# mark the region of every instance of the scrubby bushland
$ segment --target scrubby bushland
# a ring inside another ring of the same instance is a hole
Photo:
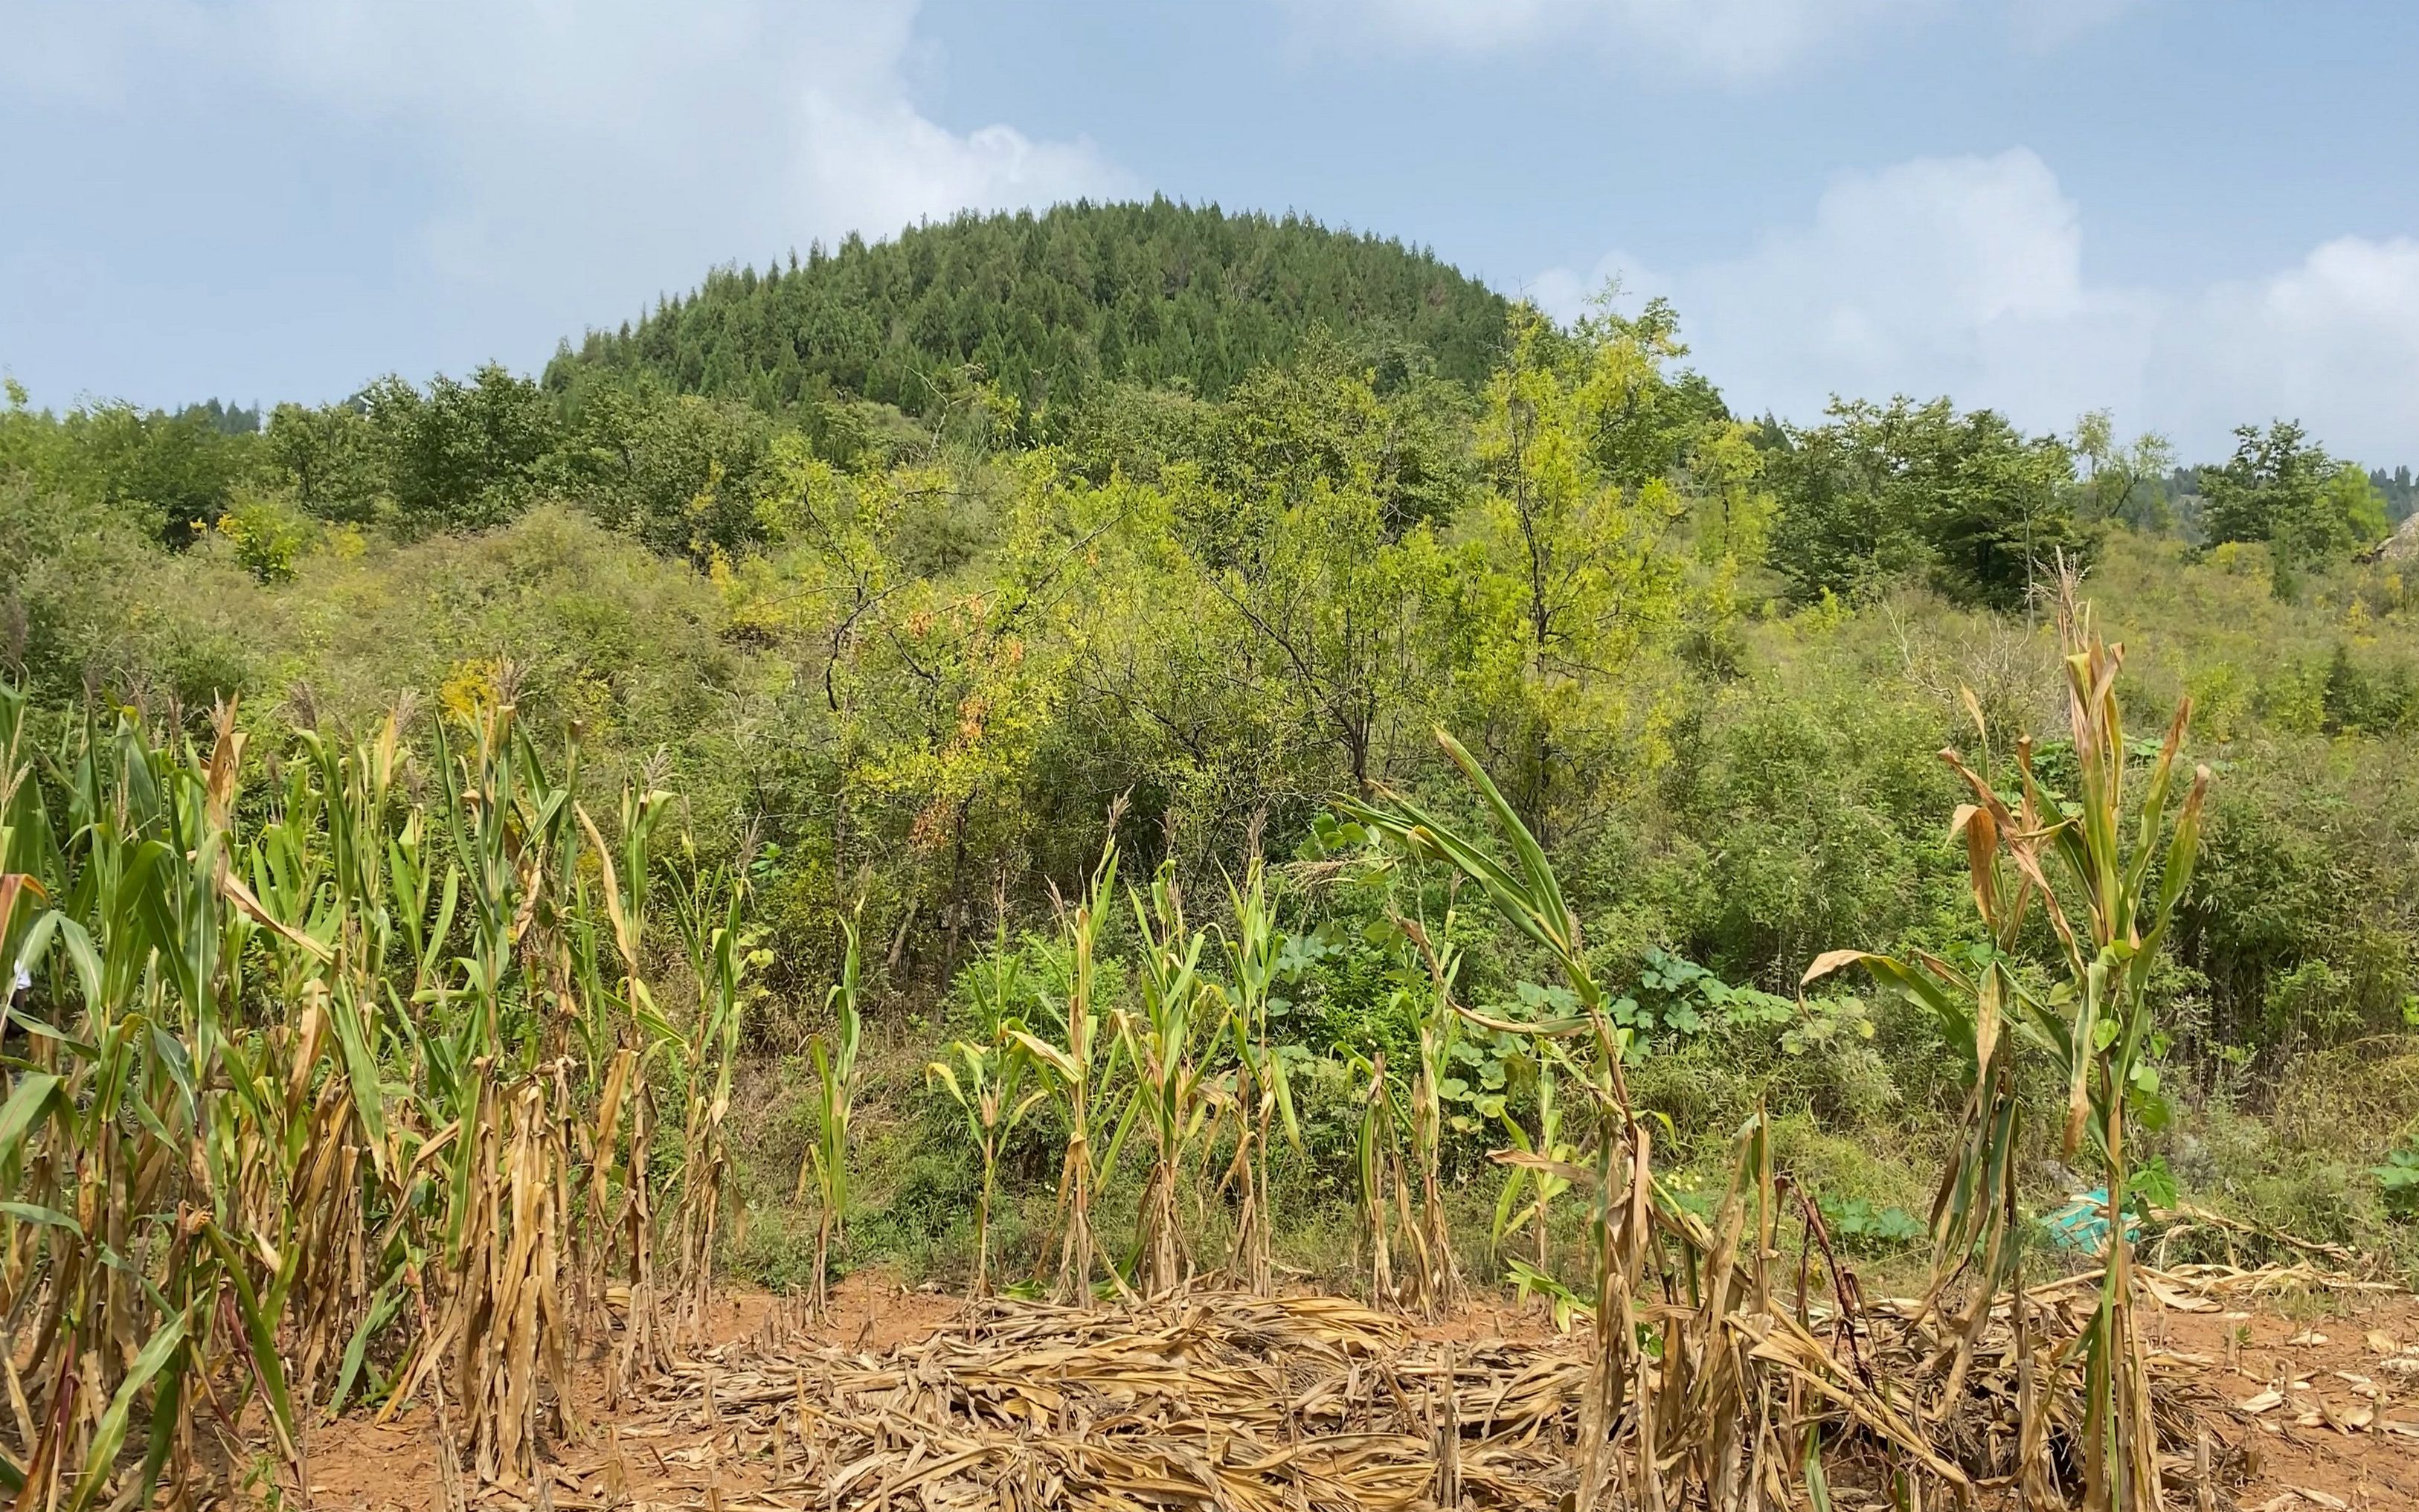
[[[1675,316],[1662,306],[1562,326],[1486,301],[1415,256],[1275,225],[1221,231],[1259,273],[1180,297],[1193,335],[1110,362],[1148,301],[1053,316],[1036,273],[1033,340],[907,323],[911,349],[765,393],[753,367],[751,312],[813,325],[813,290],[872,278],[915,310],[954,310],[984,270],[1080,227],[1136,269],[1208,228],[1165,210],[949,226],[707,292],[532,381],[497,367],[462,381],[374,383],[351,405],[275,408],[256,434],[205,412],[0,409],[0,647],[45,739],[111,702],[193,723],[235,693],[257,752],[282,752],[297,730],[364,730],[407,688],[421,696],[413,737],[508,690],[532,732],[582,727],[584,779],[601,793],[639,772],[678,793],[703,859],[743,862],[766,959],[741,1076],[773,1109],[744,1132],[734,1254],[779,1271],[808,1137],[806,1046],[861,904],[867,1052],[854,1122],[863,1162],[847,1253],[970,1262],[980,1163],[959,1109],[923,1072],[948,1041],[993,1044],[960,985],[1007,940],[1046,979],[1055,895],[1074,899],[1113,836],[1135,882],[1165,864],[1194,924],[1219,920],[1255,847],[1269,859],[1278,972],[1266,1016],[1299,1131],[1269,1149],[1275,1261],[1333,1263],[1374,1066],[1410,1095],[1430,971],[1398,916],[1444,907],[1443,880],[1365,875],[1334,802],[1393,789],[1474,818],[1430,731],[1458,733],[1552,856],[1603,980],[1641,1029],[1634,1091],[1684,1189],[1759,1101],[1780,1154],[1826,1196],[1856,1242],[1888,1252],[1956,1112],[1955,1070],[1900,1006],[1841,983],[1796,1001],[1803,968],[1828,948],[1952,950],[1974,941],[1945,747],[2033,731],[2045,782],[2068,779],[2055,643],[2037,590],[2072,563],[2149,707],[2192,695],[2196,749],[2214,770],[2203,855],[2150,996],[2172,1127],[2153,1140],[2189,1195],[2386,1245],[2407,1233],[2397,1166],[2413,1118],[2386,1089],[2333,1107],[2315,1067],[2352,1066],[2389,1091],[2419,1004],[2415,604],[2404,563],[2358,561],[2385,515],[2299,432],[2260,431],[2228,463],[2179,472],[2154,438],[2118,445],[2101,417],[2049,438],[1949,404],[1843,405],[1815,426],[1742,421],[1687,363]],[[1500,1186],[1488,1149],[1544,1134],[1534,1057],[1471,1034],[1436,1082],[1443,1200],[1486,1214]],[[1004,1278],[1033,1266],[1061,1171],[1062,1113],[1045,1102],[1002,1138],[990,1244]],[[1482,1007],[1557,991],[1544,961],[1463,902],[1458,992]],[[1102,923],[1103,1015],[1125,1004],[1148,953],[1121,909]],[[1102,1171],[1102,1232],[1127,1234],[1143,1197],[1139,1166]],[[1419,296],[1401,320],[1348,318],[1364,285]],[[2023,1168],[2029,1198],[2063,1197],[2074,1180],[2034,1149]],[[1038,378],[1059,347],[1082,355],[1082,384]],[[1208,1196],[1187,1223],[1235,1222]]]

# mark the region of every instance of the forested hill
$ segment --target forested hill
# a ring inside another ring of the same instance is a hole
[[[857,238],[768,269],[716,270],[700,289],[614,332],[591,332],[576,355],[566,347],[548,368],[548,386],[569,388],[583,369],[643,370],[681,392],[746,399],[775,411],[839,391],[921,412],[943,387],[937,378],[973,363],[1031,413],[1052,405],[1063,410],[1101,379],[1179,386],[1215,398],[1260,364],[1285,360],[1319,327],[1371,354],[1423,353],[1438,374],[1465,381],[1483,378],[1502,346],[1507,301],[1428,252],[1388,239],[1331,229],[1303,217],[1238,214],[1156,198],[1148,203],[1062,205],[1044,213],[964,214],[871,245]]]

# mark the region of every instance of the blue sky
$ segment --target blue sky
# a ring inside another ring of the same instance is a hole
[[[2209,455],[2236,422],[2296,414],[2338,452],[2380,463],[2419,456],[2419,6],[2377,0],[960,0],[642,5],[603,0],[125,0],[108,5],[0,0],[0,362],[43,402],[339,397],[376,374],[541,364],[561,334],[619,320],[721,263],[957,209],[1151,192],[1314,215],[1424,242],[1499,286],[1570,313],[1607,277],[1675,300],[1700,364],[1745,409],[1810,419],[1830,394],[1949,393],[2050,430],[2098,406]]]

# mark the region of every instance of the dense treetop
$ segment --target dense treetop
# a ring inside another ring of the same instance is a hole
[[[1429,253],[1389,239],[1329,228],[1304,217],[1241,213],[1155,198],[1148,203],[1061,205],[1043,213],[963,214],[871,245],[857,238],[767,267],[717,270],[701,288],[615,332],[592,332],[575,353],[566,346],[547,372],[548,386],[569,387],[588,369],[650,374],[676,392],[744,399],[777,412],[840,392],[925,413],[958,370],[974,363],[1030,413],[1067,410],[1102,381],[1128,380],[1218,397],[1259,365],[1287,359],[1320,327],[1379,360],[1423,363],[1457,381],[1481,379],[1502,349],[1506,301]]]

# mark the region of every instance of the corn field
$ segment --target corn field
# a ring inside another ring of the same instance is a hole
[[[1411,1067],[1355,1060],[1359,1196],[1372,1313],[1276,1299],[1271,1156],[1300,1134],[1273,1027],[1282,931],[1257,854],[1214,923],[1191,919],[1173,867],[1129,889],[1133,974],[1102,967],[1119,872],[1114,841],[1057,922],[1053,971],[1028,980],[1002,929],[971,980],[977,1030],[925,1067],[979,1157],[974,1289],[991,1293],[994,1196],[1005,1143],[1046,1103],[1064,1138],[1054,1220],[1032,1287],[1055,1288],[1056,1307],[994,1310],[979,1336],[926,1346],[911,1369],[819,1357],[827,1400],[808,1401],[804,1359],[754,1368],[773,1447],[852,1457],[835,1483],[924,1463],[896,1443],[928,1429],[948,1466],[1026,1464],[1039,1419],[1014,1430],[966,1372],[1020,1380],[998,1338],[1158,1391],[1179,1380],[1094,1319],[1105,1291],[1174,1340],[1213,1316],[1250,1337],[1301,1335],[1316,1365],[1219,1342],[1235,1401],[1218,1425],[1174,1414],[1114,1446],[1070,1436],[1060,1387],[1015,1386],[1051,1408],[1055,1487],[1000,1504],[1099,1505],[1201,1474],[1203,1446],[1302,1431],[1321,1393],[1356,1391],[1365,1359],[1395,1384],[1363,1449],[1321,1458],[1337,1506],[1419,1504],[1492,1484],[1505,1504],[1740,1510],[1830,1505],[1827,1464],[1850,1449],[1902,1505],[2011,1489],[2026,1504],[2141,1512],[2209,1474],[2177,1463],[2193,1423],[2154,1383],[2135,1315],[2127,1097],[2149,1077],[2148,977],[2194,863],[2207,773],[2173,800],[2188,706],[2151,755],[2127,746],[2115,690],[2122,652],[2100,642],[2071,589],[2062,614],[2076,791],[2049,794],[2020,740],[2011,779],[1944,750],[1973,800],[1955,811],[1983,942],[1957,960],[1835,949],[1806,979],[1853,967],[1928,1011],[1962,1070],[1963,1120],[1933,1209],[1931,1282],[1913,1303],[1869,1307],[1757,1112],[1736,1131],[1727,1181],[1709,1210],[1669,1188],[1626,1077],[1636,1051],[1546,852],[1470,753],[1442,735],[1492,834],[1473,834],[1391,794],[1342,805],[1392,866],[1449,877],[1448,900],[1479,897],[1560,968],[1568,1012],[1508,1018],[1463,1001],[1460,911],[1394,918],[1425,964]],[[686,1389],[723,1229],[733,1072],[753,986],[746,867],[658,859],[678,801],[642,773],[603,825],[579,804],[577,743],[551,767],[498,696],[413,739],[408,709],[352,745],[305,733],[279,763],[249,763],[231,706],[197,743],[121,716],[38,748],[20,700],[0,695],[0,936],[20,964],[0,1130],[0,1319],[8,1330],[1,1473],[23,1508],[137,1507],[164,1485],[180,1503],[269,1472],[307,1488],[313,1427],[342,1412],[430,1411],[447,1504],[539,1476],[552,1446],[588,1444],[573,1373],[602,1370],[609,1405]],[[1441,1182],[1442,1083],[1471,1029],[1521,1042],[1536,1081],[1536,1130],[1510,1121],[1491,1240],[1526,1246],[1511,1274],[1588,1332],[1576,1362],[1411,1349],[1398,1313],[1443,1319],[1468,1300]],[[2084,1306],[2026,1282],[2016,1197],[2019,1057],[2055,1067],[2069,1094],[2059,1143],[2105,1177],[2109,1249]],[[811,1318],[846,1230],[863,1013],[855,918],[826,1032],[809,1042],[815,1128],[795,1187],[817,1207]],[[1096,1227],[1094,1205],[1131,1142],[1147,1172],[1124,1257]],[[1216,1186],[1236,1214],[1224,1267],[1195,1253],[1180,1196]],[[1587,1207],[1587,1275],[1557,1279],[1548,1222],[1558,1199]],[[1275,1457],[1198,1488],[1273,1506]],[[1519,1423],[1519,1450],[1462,1455],[1462,1424]],[[2061,971],[2020,961],[2028,919],[2046,924]],[[1284,1412],[1241,1402],[1260,1378],[1309,1394]],[[880,1391],[922,1406],[897,1422],[848,1396]]]
[[[19,970],[6,1044],[10,1088],[0,1118],[0,1316],[8,1403],[0,1473],[23,1508],[138,1506],[163,1482],[181,1502],[256,1477],[265,1439],[276,1475],[307,1488],[313,1426],[342,1411],[432,1406],[450,1500],[475,1479],[507,1486],[531,1474],[543,1443],[575,1430],[569,1372],[612,1314],[625,1322],[618,1376],[650,1371],[709,1288],[726,1156],[721,1134],[747,989],[741,878],[729,871],[676,876],[688,980],[673,994],[649,946],[655,841],[673,801],[643,779],[628,785],[612,841],[577,801],[577,747],[551,767],[498,696],[412,747],[408,708],[354,744],[305,733],[274,766],[249,761],[234,707],[221,707],[198,743],[124,713],[39,743],[19,696],[0,691],[0,930]]]
[[[1513,863],[1409,802],[1348,805],[1356,818],[1407,853],[1476,885],[1504,918],[1559,963],[1579,1011],[1559,1021],[1508,1021],[1459,1011],[1485,1028],[1531,1038],[1589,1094],[1595,1110],[1592,1168],[1528,1144],[1498,1157],[1530,1175],[1542,1206],[1551,1179],[1592,1193],[1595,1359],[1580,1418],[1579,1505],[1790,1506],[1804,1493],[1825,1505],[1824,1433],[1871,1437],[1889,1453],[1898,1499],[1918,1501],[1925,1487],[1968,1490],[1974,1476],[1942,1454],[1941,1427],[1972,1411],[1970,1368],[1994,1329],[2019,1364],[2014,1435],[1992,1471],[2035,1505],[2056,1504],[2060,1484],[2075,1480],[2091,1512],[2160,1507],[2165,1480],[2127,1227],[2136,1190],[2126,1149],[2128,1090],[2149,1081],[2146,989],[2165,929],[2192,874],[2208,772],[2198,771],[2172,825],[2165,822],[2190,702],[2180,705],[2127,812],[2128,751],[2115,688],[2123,653],[2099,640],[2069,578],[2059,617],[2078,790],[2060,802],[2042,791],[2026,738],[2016,745],[2020,793],[2012,804],[1952,748],[1941,754],[1977,797],[1951,818],[1967,847],[1975,902],[1992,943],[1975,951],[1971,973],[1934,955],[1907,962],[1848,949],[1817,959],[1807,980],[1852,964],[1930,1009],[1966,1066],[1965,1137],[1934,1202],[1933,1280],[1910,1321],[1954,1340],[1897,1381],[1876,1375],[1858,1355],[1854,1279],[1832,1263],[1833,1339],[1813,1333],[1802,1271],[1795,1304],[1782,1305],[1768,1265],[1788,1194],[1772,1166],[1769,1128],[1760,1112],[1740,1130],[1732,1181],[1710,1222],[1679,1202],[1655,1173],[1651,1134],[1626,1086],[1632,1031],[1613,1022],[1574,914],[1542,849],[1473,758],[1448,735],[1440,737],[1478,793]],[[2081,1329],[2036,1342],[2022,1284],[2012,1164],[2018,1137],[2011,1058],[2021,1043],[2053,1058],[2071,1088],[2062,1143],[2070,1158],[2086,1144],[2103,1170],[2109,1238],[2092,1311]],[[2025,987],[2012,955],[2026,910],[2038,903],[2060,945],[2066,977],[2045,992]],[[1800,1196],[1799,1214],[1811,1242],[1822,1219]],[[1384,1201],[1368,1201],[1383,1255]],[[1452,973],[1429,951],[1441,992]],[[1364,1184],[1376,1180],[1364,1134]]]

